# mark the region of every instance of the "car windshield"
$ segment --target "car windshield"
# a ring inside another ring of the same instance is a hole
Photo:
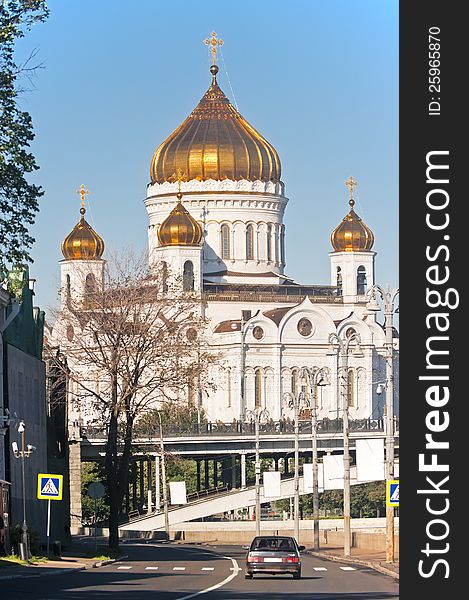
[[[253,541],[251,548],[251,550],[255,551],[292,552],[296,552],[294,542],[292,538],[267,538],[258,538]]]

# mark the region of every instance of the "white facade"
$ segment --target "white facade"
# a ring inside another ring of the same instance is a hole
[[[338,386],[338,357],[328,355],[329,334],[333,332],[343,338],[352,331],[359,332],[364,358],[349,357],[349,410],[351,419],[381,418],[383,414],[383,398],[376,394],[376,382],[385,379],[385,334],[373,316],[366,314],[366,290],[375,283],[375,251],[330,252],[331,286],[337,287],[338,268],[341,276],[340,291],[327,286],[301,286],[284,275],[285,257],[283,216],[288,200],[284,195],[284,184],[242,181],[197,181],[181,182],[184,206],[204,229],[202,248],[202,278],[194,289],[203,291],[205,314],[210,323],[209,343],[224,355],[219,364],[211,368],[217,390],[201,397],[208,420],[228,422],[244,418],[245,413],[257,404],[265,408],[274,421],[284,417],[294,418],[292,411],[285,408],[284,392],[300,392],[299,370],[303,367],[329,367],[331,384],[318,389],[318,418],[340,418],[342,409]],[[145,202],[149,217],[149,252],[151,265],[162,258],[170,264],[179,261],[181,253],[190,250],[180,246],[158,247],[157,229],[176,204],[177,183],[169,183],[148,185],[148,196]]]

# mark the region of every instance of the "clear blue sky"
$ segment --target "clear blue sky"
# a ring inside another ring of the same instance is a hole
[[[189,114],[210,84],[208,48],[201,43],[214,29],[225,42],[221,50],[219,83],[243,116],[273,144],[281,157],[286,193],[290,200],[285,216],[287,273],[301,283],[329,284],[329,234],[348,211],[348,193],[343,182],[352,174],[358,181],[355,209],[375,233],[377,283],[398,286],[398,0],[292,0],[232,1],[88,0],[49,0],[50,19],[34,28],[17,46],[18,61],[37,49],[36,61],[43,64],[34,81],[34,89],[24,94],[20,105],[32,115],[36,134],[33,149],[41,169],[31,178],[45,189],[33,234],[36,238],[30,272],[36,279],[36,304],[47,311],[58,300],[60,244],[78,220],[80,203],[76,191],[82,182],[89,188],[87,219],[103,238],[108,248],[131,247],[144,250],[147,244],[147,217],[143,202],[149,177],[149,165],[154,150]]]

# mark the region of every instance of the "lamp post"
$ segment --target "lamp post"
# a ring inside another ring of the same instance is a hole
[[[350,511],[350,468],[349,435],[348,406],[349,401],[348,384],[348,358],[350,346],[354,343],[354,348],[353,352],[356,357],[364,357],[360,346],[361,340],[359,333],[354,331],[344,339],[340,338],[336,333],[330,333],[329,338],[330,349],[327,355],[335,355],[338,353],[339,362],[338,367],[338,377],[340,380],[340,393],[343,415],[343,452],[344,474],[343,483],[344,487],[343,496],[344,545],[344,556],[350,556],[351,552],[351,534]]]
[[[311,369],[307,367],[303,367],[300,372],[300,377],[308,379],[311,392],[311,416],[312,438],[312,466],[313,488],[313,550],[319,550],[319,496],[318,473],[317,433],[317,400],[318,386],[321,386],[330,384],[329,377],[329,369],[326,367],[314,367]]]
[[[23,420],[21,420],[18,425],[17,431],[21,434],[21,450],[19,450],[17,442],[12,442],[12,448],[15,458],[21,458],[22,488],[23,519],[22,530],[22,546],[26,559],[29,559],[31,555],[29,547],[27,522],[26,515],[26,499],[25,476],[25,468],[24,459],[30,456],[36,449],[33,445],[29,444],[25,447],[25,424]]]
[[[389,481],[394,479],[394,385],[393,362],[393,325],[394,303],[396,297],[399,293],[399,288],[395,288],[392,292],[389,287],[385,290],[380,286],[375,284],[368,290],[367,294],[370,299],[367,305],[367,311],[370,313],[377,313],[380,309],[376,299],[376,294],[379,294],[383,302],[385,323],[386,355],[386,384],[385,382],[386,396],[385,432],[386,440],[386,470],[385,474],[387,486]],[[386,562],[390,563],[394,562],[394,507],[386,505]]]
[[[293,408],[294,412],[294,511],[294,536],[298,543],[299,541],[299,472],[299,408],[300,402],[305,400],[303,393],[295,394],[292,392],[284,392],[284,401],[290,409]]]
[[[267,410],[258,406],[253,409],[249,409],[245,411],[246,417],[254,417],[255,423],[255,518],[256,536],[260,536],[260,476],[261,472],[260,455],[260,439],[259,430],[260,420],[263,418],[269,419],[269,414]]]
[[[250,410],[246,409],[246,392],[245,394],[246,386],[245,376],[246,356],[246,334],[253,328],[253,324],[248,324],[245,318],[244,311],[243,311],[240,324],[241,342],[240,371],[240,403],[239,412],[241,421],[245,418]],[[232,328],[236,329],[236,324],[232,323]]]
[[[161,415],[159,409],[157,412],[159,420],[160,445],[161,463],[162,485],[163,505],[165,526],[165,530],[168,541],[170,540],[169,523],[168,500],[167,495],[166,474],[165,465],[165,460],[164,441],[163,436]]]

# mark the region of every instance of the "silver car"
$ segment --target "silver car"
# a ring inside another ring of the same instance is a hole
[[[294,579],[301,579],[301,558],[300,551],[304,550],[304,546],[298,546],[294,537],[280,536],[268,536],[264,535],[255,537],[248,548],[248,552],[246,557],[245,578],[252,579],[254,574],[262,573],[275,575],[276,574],[292,574]]]

